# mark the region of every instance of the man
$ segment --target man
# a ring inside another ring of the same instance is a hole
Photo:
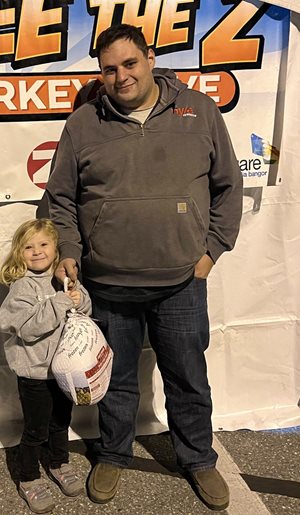
[[[70,116],[63,131],[47,190],[51,216],[59,229],[61,260],[56,273],[60,281],[66,276],[76,281],[77,267],[81,267],[84,283],[92,297],[94,318],[98,319],[114,352],[113,373],[108,393],[99,404],[99,421],[101,440],[95,447],[96,464],[88,481],[89,496],[94,502],[105,503],[113,498],[117,490],[121,472],[131,462],[139,395],[137,372],[146,324],[149,336],[164,383],[169,429],[179,465],[191,478],[202,500],[212,509],[221,510],[228,506],[229,494],[227,485],[215,467],[218,454],[212,449],[211,400],[204,354],[209,342],[206,290],[206,279],[213,265],[223,252],[232,249],[237,236],[241,214],[242,178],[223,119],[213,101],[201,93],[187,89],[169,69],[154,69],[155,57],[153,49],[148,49],[141,31],[135,27],[124,24],[112,27],[100,34],[97,43],[97,52],[104,85],[100,89],[96,100],[85,104]]]

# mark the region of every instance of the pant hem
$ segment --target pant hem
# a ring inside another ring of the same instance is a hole
[[[29,482],[34,481],[41,478],[41,477],[40,473],[39,475],[35,475],[35,477],[32,477],[28,478],[28,477],[24,479],[24,476],[20,477],[19,479],[19,483]]]
[[[210,470],[216,468],[216,463],[209,465],[198,465],[194,466],[191,468],[185,468],[184,470],[189,473],[194,473],[199,471],[203,471]]]
[[[95,465],[102,463],[109,464],[123,469],[127,469],[130,465],[131,464],[126,465],[116,462],[117,461],[107,460],[97,459]]]

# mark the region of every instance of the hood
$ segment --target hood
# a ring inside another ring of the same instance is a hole
[[[166,105],[170,103],[175,101],[176,97],[183,91],[187,88],[187,85],[181,82],[177,77],[174,71],[170,69],[166,68],[154,68],[153,73],[155,80],[160,86],[160,104]]]
[[[45,280],[46,280],[46,284],[48,283],[49,279],[50,278],[52,286],[56,291],[60,291],[63,290],[63,285],[58,282],[58,281],[51,271],[49,269],[43,272],[37,272],[29,270],[27,270],[24,277],[29,277],[36,283],[40,285],[41,285],[45,284]]]
[[[25,274],[26,277],[51,277],[53,276],[53,272],[49,271],[49,268],[48,270],[41,272],[36,272],[31,270],[27,270]]]
[[[187,85],[183,83],[177,78],[175,73],[173,70],[166,68],[153,68],[153,74],[155,81],[159,84],[160,90],[160,98],[159,103],[164,106],[169,104],[175,101],[176,97],[183,91],[187,88]],[[105,105],[111,107],[111,103],[106,93],[105,86],[101,85],[97,93],[97,100],[102,108],[103,109]]]

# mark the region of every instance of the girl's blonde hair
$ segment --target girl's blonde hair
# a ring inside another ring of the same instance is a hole
[[[58,242],[58,233],[56,228],[52,221],[43,217],[42,219],[36,219],[27,221],[20,225],[14,235],[12,240],[11,249],[0,270],[0,283],[4,284],[8,286],[15,281],[23,277],[27,271],[27,267],[23,256],[23,252],[27,242],[31,238],[36,234],[42,231],[46,233],[53,241],[56,247],[57,248]],[[55,259],[52,266],[54,270],[59,261],[59,254],[57,250]]]

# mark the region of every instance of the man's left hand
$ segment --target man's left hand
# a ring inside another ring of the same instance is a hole
[[[206,254],[201,257],[201,258],[196,265],[195,268],[194,276],[197,278],[202,279],[206,279],[208,276],[214,264],[213,260]]]

